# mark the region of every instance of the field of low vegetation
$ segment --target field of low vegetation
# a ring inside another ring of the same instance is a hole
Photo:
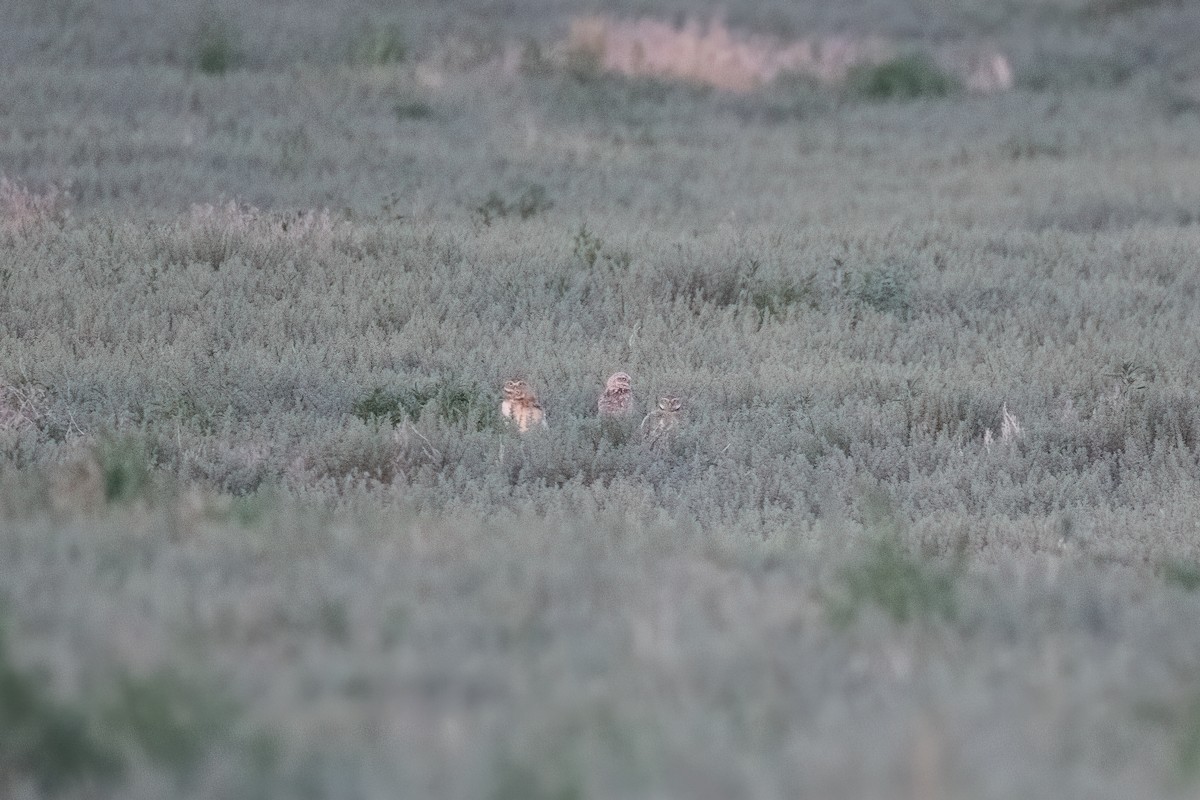
[[[251,798],[558,800],[621,798],[1191,798],[1200,792],[1200,53],[1200,6],[1166,0],[751,1],[722,9],[696,1],[223,2],[15,0],[0,27],[0,799]],[[520,434],[499,415],[500,389],[515,377],[537,390],[549,425]],[[616,370],[631,374],[636,410],[628,419],[600,420],[595,398]],[[680,424],[650,443],[638,425],[664,393],[683,398]]]

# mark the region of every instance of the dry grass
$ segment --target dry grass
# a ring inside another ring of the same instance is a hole
[[[16,235],[25,235],[49,224],[61,227],[70,216],[70,198],[68,192],[61,187],[53,185],[40,192],[34,191],[23,183],[0,175],[0,232]]]
[[[0,382],[0,431],[12,431],[36,426],[45,415],[46,395],[45,391],[39,387],[31,384],[17,385],[10,385]]]
[[[992,444],[998,440],[1002,444],[1006,445],[1020,440],[1023,436],[1023,429],[1018,419],[1009,412],[1006,403],[1002,405],[1002,419],[1000,433],[998,439],[990,428],[986,429],[983,438],[984,445],[990,450]]]
[[[738,92],[752,91],[784,75],[799,75],[830,84],[842,82],[854,67],[881,63],[897,55],[897,45],[879,36],[834,36],[810,37],[792,41],[732,30],[718,17],[703,23],[692,17],[681,27],[655,19],[622,20],[597,15],[574,19],[564,49],[570,64],[600,69],[630,77],[654,77],[685,81]],[[1014,79],[1007,57],[995,49],[960,45],[936,53],[936,61],[961,80],[969,90],[983,93],[1010,89]]]

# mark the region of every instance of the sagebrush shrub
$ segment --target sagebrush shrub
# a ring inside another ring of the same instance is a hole
[[[957,78],[941,69],[933,59],[923,54],[916,53],[898,57],[878,64],[862,65],[852,68],[847,77],[847,88],[853,94],[871,100],[912,100],[920,98],[938,98],[945,97],[959,90],[961,84]]]
[[[431,409],[436,419],[453,426],[472,427],[477,430],[498,427],[498,413],[494,408],[498,401],[494,401],[490,393],[475,384],[453,378],[447,380],[425,383],[398,390],[376,387],[355,401],[351,410],[354,415],[365,421],[382,420],[392,425],[419,420],[427,409]]]
[[[901,317],[906,317],[911,307],[911,273],[906,269],[895,266],[887,266],[864,271],[859,274],[853,288],[853,296],[857,301],[878,311],[895,314]]]

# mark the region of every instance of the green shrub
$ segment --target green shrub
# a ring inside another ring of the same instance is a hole
[[[902,624],[915,620],[940,618],[953,621],[957,614],[957,607],[954,572],[949,569],[923,561],[909,553],[895,535],[881,535],[870,543],[865,554],[857,563],[844,567],[839,574],[843,590],[839,596],[827,598],[829,618],[835,625],[846,625],[853,621],[865,605],[876,605],[897,623]]]
[[[385,420],[391,424],[398,424],[404,420],[418,417],[427,399],[422,395],[418,402],[412,390],[401,392],[393,392],[377,386],[367,394],[354,402],[351,411],[357,417],[367,422]]]
[[[408,56],[408,51],[403,31],[400,25],[393,23],[382,25],[369,23],[362,26],[353,36],[347,48],[347,57],[351,64],[365,66],[383,66],[405,62]]]
[[[152,485],[152,462],[144,440],[134,435],[104,439],[94,448],[94,455],[102,473],[105,500],[110,503],[124,503],[146,496]]]
[[[205,74],[221,75],[241,64],[242,58],[239,47],[240,36],[236,27],[229,21],[211,10],[202,16],[195,35],[193,60],[196,67]]]
[[[118,676],[114,697],[107,711],[107,728],[127,735],[151,762],[169,771],[182,783],[190,779],[203,758],[216,743],[228,737],[237,715],[237,706],[219,690],[203,687],[167,669],[143,678],[123,673]]]
[[[758,315],[758,325],[760,329],[767,321],[775,319],[786,319],[789,310],[794,306],[804,304],[812,307],[816,307],[815,273],[798,280],[788,280],[775,284],[762,284],[750,290],[750,301]]]
[[[926,97],[944,97],[958,90],[961,86],[956,78],[943,70],[927,55],[915,53],[898,57],[879,64],[859,66],[851,70],[847,78],[847,87],[852,94],[871,100],[908,100]]]
[[[911,306],[910,287],[911,280],[908,271],[898,267],[888,266],[865,271],[859,274],[852,290],[852,295],[857,302],[884,313],[892,313],[905,318]]]
[[[1170,584],[1174,584],[1189,592],[1193,592],[1200,588],[1200,563],[1190,560],[1171,560],[1161,564],[1158,571],[1163,580]]]
[[[1193,783],[1200,774],[1200,693],[1193,689],[1183,696],[1166,701],[1143,701],[1135,705],[1135,714],[1143,722],[1150,723],[1166,729],[1174,745],[1174,765],[1177,771],[1177,777],[1184,783]]]
[[[406,420],[417,421],[428,408],[432,409],[437,419],[456,427],[473,427],[478,431],[499,425],[492,395],[480,387],[453,378],[420,386],[416,386],[401,390],[392,390],[376,387],[353,404],[351,413],[365,421],[385,421],[394,426]]]
[[[19,669],[11,660],[3,632],[0,628],[0,796],[11,796],[11,781],[32,780],[44,794],[56,794],[75,784],[116,782],[126,769],[124,759],[111,746],[107,739],[94,735],[94,725],[82,707],[57,701],[50,697],[42,681],[35,674]]]

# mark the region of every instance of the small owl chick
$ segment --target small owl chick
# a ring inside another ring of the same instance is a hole
[[[656,409],[647,414],[640,426],[643,438],[653,446],[661,439],[671,433],[678,426],[681,416],[682,402],[679,397],[672,395],[664,395],[659,398]]]
[[[598,411],[601,416],[610,417],[628,414],[633,409],[633,398],[631,388],[631,379],[629,375],[623,372],[616,372],[606,380],[606,387],[598,399]]]
[[[502,392],[503,396],[500,409],[501,415],[515,423],[519,432],[524,433],[534,426],[539,424],[543,428],[547,427],[544,411],[534,392],[524,380],[508,380],[505,385]]]

